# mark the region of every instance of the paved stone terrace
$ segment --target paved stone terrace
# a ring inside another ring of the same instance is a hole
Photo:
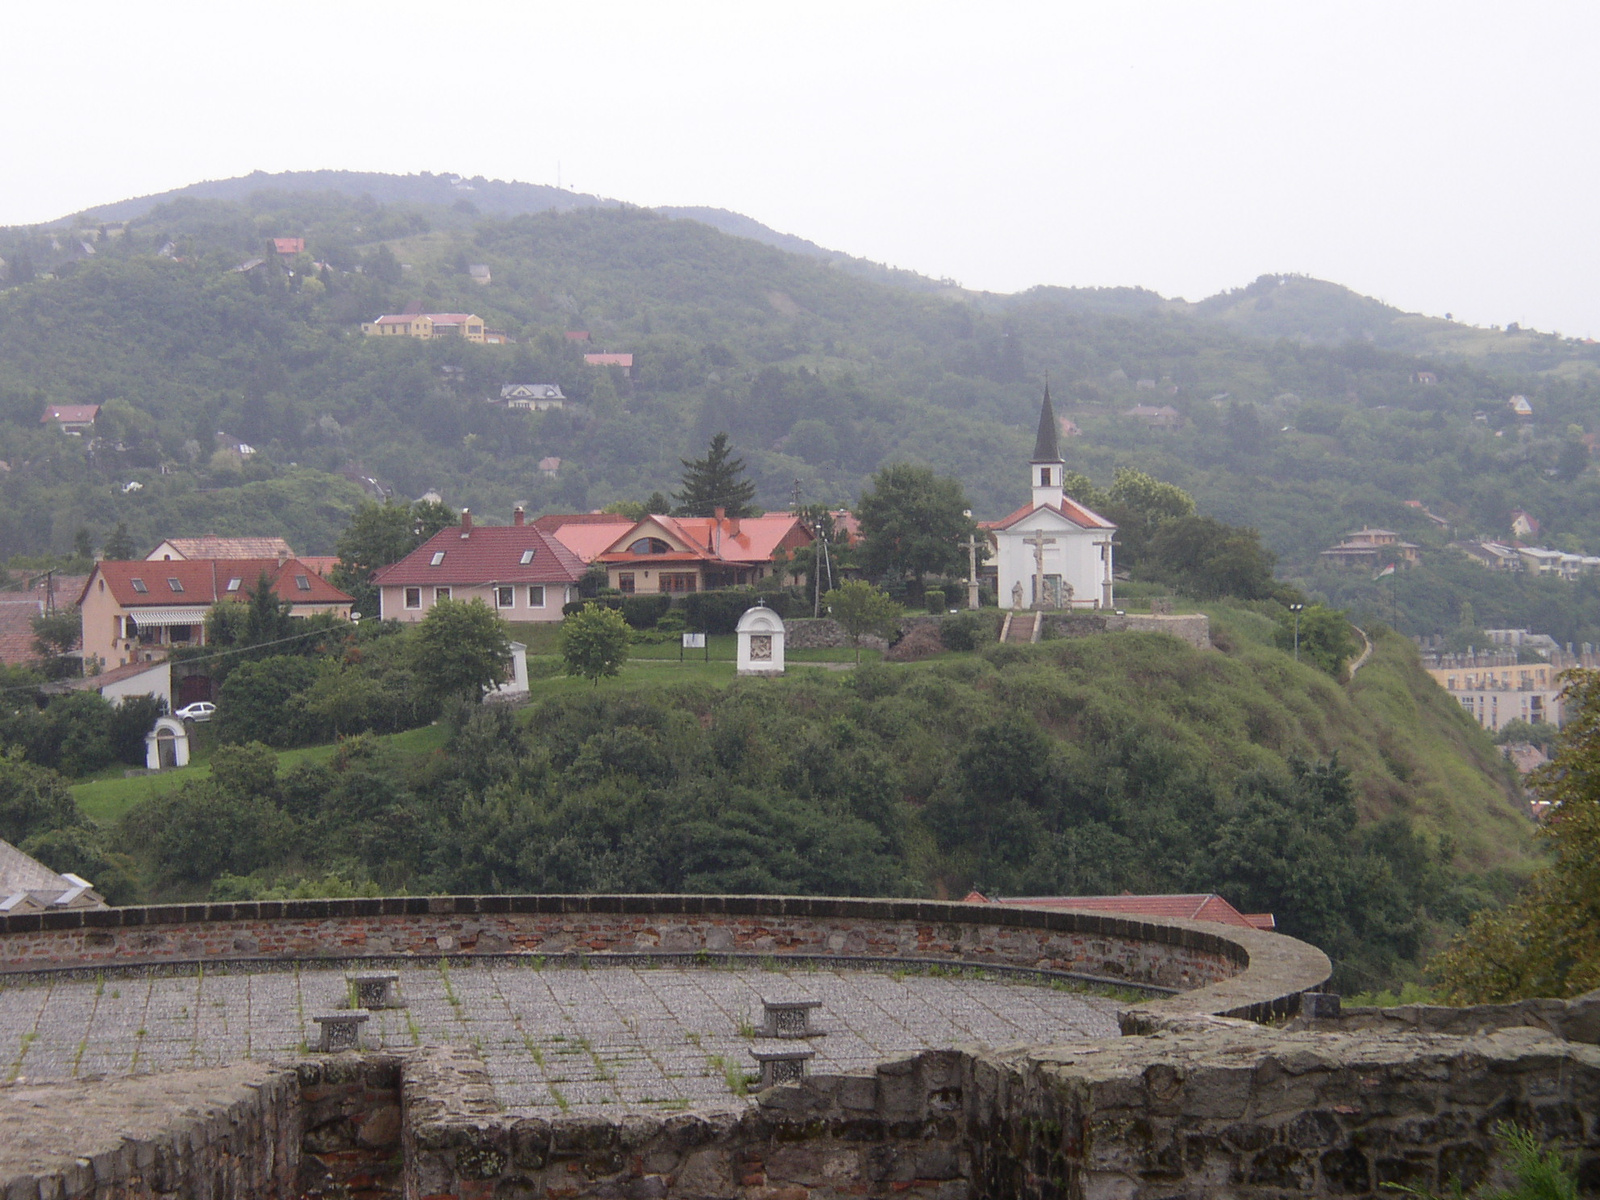
[[[466,1042],[477,1046],[507,1109],[546,1116],[566,1111],[611,1115],[630,1110],[669,1111],[736,1104],[734,1081],[756,1070],[750,1049],[797,1045],[752,1037],[762,1020],[762,997],[820,999],[813,1023],[829,1033],[810,1041],[815,1072],[861,1070],[886,1057],[964,1043],[1052,1043],[1117,1035],[1116,1001],[1036,984],[987,978],[808,968],[746,969],[538,966],[533,961],[399,967],[400,988],[408,1007],[374,1012],[366,1027],[365,1046],[387,1049]],[[100,979],[0,981],[0,1080],[44,1081],[142,1073],[289,1057],[318,1040],[313,1016],[336,1011],[347,995],[343,970],[303,966],[255,973],[212,973],[173,976],[111,973]]]

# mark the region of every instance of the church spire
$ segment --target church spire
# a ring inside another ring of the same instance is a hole
[[[1046,379],[1035,446],[1031,461],[1036,464],[1061,462],[1058,439],[1058,426],[1051,402],[1047,377]]]
[[[1052,406],[1046,379],[1037,435],[1030,467],[1030,478],[1034,507],[1060,508],[1064,498],[1063,485],[1064,464],[1059,450],[1057,421]]]

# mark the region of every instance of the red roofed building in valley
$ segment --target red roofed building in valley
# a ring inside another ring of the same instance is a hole
[[[997,897],[992,899],[975,891],[964,898],[967,902],[988,903],[1031,908],[1104,912],[1131,917],[1147,917],[1158,920],[1174,918],[1214,922],[1242,927],[1270,930],[1276,928],[1273,914],[1246,914],[1240,912],[1218,894],[1178,894],[1078,896],[1038,897]]]
[[[353,600],[298,559],[289,557],[264,559],[222,559],[139,561],[103,561],[95,565],[79,597],[85,662],[92,656],[107,668],[164,657],[172,647],[204,645],[206,612],[219,601],[245,601],[264,573],[277,596],[290,604],[289,616],[298,618],[329,612],[348,618]]]
[[[41,424],[55,423],[66,433],[79,436],[93,431],[99,409],[99,405],[49,405],[41,416]]]
[[[408,622],[419,622],[439,599],[466,601],[479,599],[509,621],[560,621],[563,605],[576,597],[577,584],[585,570],[584,562],[553,536],[526,522],[522,508],[517,508],[510,526],[475,526],[470,511],[462,510],[460,524],[440,531],[405,558],[377,572],[373,581],[380,591],[380,617]]]
[[[758,517],[729,518],[720,510],[713,517],[675,517],[653,514],[633,523],[607,514],[541,517],[538,522],[583,560],[604,565],[611,586],[626,594],[664,593],[676,595],[711,589],[751,585],[770,576],[775,559],[811,542],[811,536],[799,518],[787,512]]]

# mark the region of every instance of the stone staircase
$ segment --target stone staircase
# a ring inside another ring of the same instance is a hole
[[[1039,623],[1039,613],[1030,611],[1020,611],[1007,614],[1001,636],[1003,642],[1027,644],[1038,641]]]

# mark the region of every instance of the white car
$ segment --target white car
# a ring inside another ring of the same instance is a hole
[[[216,710],[216,704],[199,700],[175,711],[174,716],[182,720],[200,722],[209,721]]]

